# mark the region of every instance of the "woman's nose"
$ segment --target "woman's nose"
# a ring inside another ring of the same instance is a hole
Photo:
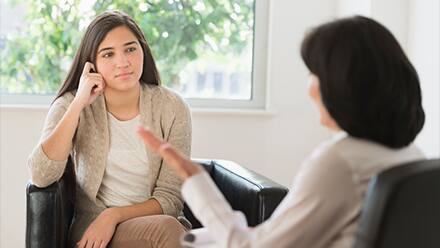
[[[123,54],[118,56],[116,62],[116,66],[119,68],[124,68],[130,66],[131,63],[130,62],[128,58],[125,54]]]

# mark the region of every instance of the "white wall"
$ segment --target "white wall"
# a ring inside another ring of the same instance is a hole
[[[269,86],[269,112],[265,114],[210,113],[193,111],[193,157],[220,158],[234,160],[285,185],[289,185],[300,163],[317,144],[329,136],[328,132],[319,126],[317,115],[306,94],[308,72],[302,63],[299,54],[299,45],[306,29],[333,18],[340,13],[340,9],[351,9],[342,6],[344,1],[312,0],[308,1],[292,0],[271,0],[268,82]],[[2,107],[0,111],[0,240],[0,247],[24,247],[25,215],[25,186],[28,176],[25,165],[27,156],[38,139],[47,109],[19,109]],[[439,150],[438,137],[439,62],[438,51],[439,10],[437,0],[413,1],[406,10],[410,13],[408,18],[404,14],[395,13],[399,8],[382,10],[391,17],[408,19],[403,22],[394,22],[392,30],[400,30],[402,37],[409,40],[412,57],[423,81],[423,89],[431,92],[424,92],[425,99],[433,102],[425,103],[432,107],[427,120],[434,126],[423,130],[430,130],[421,143],[425,151]],[[438,18],[435,23],[432,18]],[[416,31],[420,33],[413,37]],[[364,5],[371,6],[370,2]],[[437,53],[431,53],[436,49]]]
[[[423,147],[424,151],[428,157],[440,157],[440,44],[440,2],[437,0],[412,0],[409,4],[408,49],[410,58],[419,74],[423,96],[423,104],[426,116],[426,120],[424,128],[416,141],[419,146]]]

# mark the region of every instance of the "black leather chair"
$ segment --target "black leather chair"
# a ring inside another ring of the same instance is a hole
[[[27,204],[26,247],[30,248],[41,247],[47,248],[56,247],[66,247],[66,242],[68,230],[71,222],[74,210],[75,182],[75,176],[71,159],[69,158],[65,173],[59,181],[45,188],[39,188],[29,183],[26,190]],[[274,182],[267,178],[249,170],[244,168],[237,164],[230,161],[220,160],[196,160],[194,161],[204,166],[233,208],[241,211],[246,215],[249,225],[254,226],[269,218],[276,207],[288,192],[287,188]],[[201,227],[200,224],[185,204],[184,212],[185,216],[192,224],[194,228]]]
[[[405,165],[394,167],[382,172],[371,181],[362,213],[359,228],[354,247],[357,248],[414,248],[418,247],[429,248],[436,248],[440,247],[440,159],[411,162]]]

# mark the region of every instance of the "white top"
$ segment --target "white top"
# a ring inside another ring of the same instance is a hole
[[[150,194],[147,177],[147,155],[145,145],[136,133],[136,127],[141,124],[139,115],[132,119],[127,121],[121,121],[115,118],[112,114],[108,113],[108,118],[110,137],[110,146],[108,154],[107,165],[97,196],[107,207],[124,206],[131,205],[145,201],[149,198]]]
[[[206,172],[200,173],[189,178],[183,185],[182,192],[184,199],[215,241],[215,247],[301,247],[310,248],[330,247],[339,248],[352,247],[367,186],[372,176],[384,169],[401,163],[425,158],[421,151],[413,145],[400,149],[391,149],[376,143],[347,136],[342,134],[323,144],[313,152],[309,158],[303,163],[293,183],[291,191],[283,200],[269,219],[255,228],[248,227],[245,216],[240,212],[233,211]]]

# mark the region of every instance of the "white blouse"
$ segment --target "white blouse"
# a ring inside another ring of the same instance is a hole
[[[140,123],[140,115],[130,120],[125,121],[121,121],[108,112],[109,129],[110,135],[110,144],[107,161],[107,165],[97,196],[107,207],[118,207],[131,205],[145,201],[150,198],[150,194],[151,190],[149,185],[148,176],[148,161],[144,143],[139,138],[136,132],[136,128]]]
[[[193,176],[186,180],[182,188],[182,195],[195,215],[206,228],[214,243],[213,247],[302,247],[309,248],[332,247],[336,248],[352,247],[367,186],[371,178],[379,172],[387,168],[406,162],[425,158],[420,150],[413,145],[400,149],[391,149],[376,143],[351,137],[342,134],[323,144],[313,152],[309,158],[302,164],[289,193],[283,200],[269,219],[263,223],[253,228],[247,226],[246,217],[240,212],[234,211],[229,205],[208,174],[203,172]]]

